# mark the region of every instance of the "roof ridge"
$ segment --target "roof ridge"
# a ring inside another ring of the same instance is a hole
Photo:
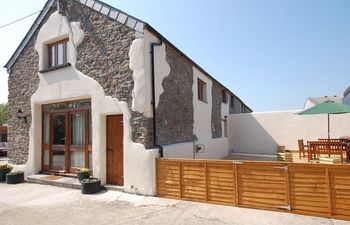
[[[143,34],[143,30],[144,26],[146,23],[143,21],[123,11],[103,2],[99,0],[75,0],[78,2],[96,11],[105,15],[114,20],[127,26],[132,29],[141,34]]]

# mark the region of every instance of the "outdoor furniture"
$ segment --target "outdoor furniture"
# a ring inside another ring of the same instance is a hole
[[[342,140],[345,144],[346,142],[347,147],[347,151],[346,155],[347,163],[349,163],[350,161],[350,136],[343,136],[339,138],[341,139],[339,140]]]
[[[312,141],[308,141],[308,145],[310,145],[308,153],[308,162],[310,162],[313,155],[315,158],[316,156],[319,158],[321,154],[334,155],[338,155],[342,158],[341,159],[343,163],[343,155],[344,151],[347,152],[347,144],[346,143],[338,142],[330,142]],[[347,159],[349,158],[347,153]]]
[[[308,152],[309,145],[305,145],[303,139],[298,139],[299,153],[299,159],[301,159],[301,154],[303,154],[303,158],[305,158],[305,152],[309,153]]]

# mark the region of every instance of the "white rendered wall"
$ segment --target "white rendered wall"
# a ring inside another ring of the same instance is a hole
[[[80,27],[79,23],[71,22],[72,29],[69,28],[69,23],[65,16],[61,16],[56,12],[51,15],[49,19],[42,27],[39,32],[35,48],[39,55],[39,69],[44,68],[46,57],[46,44],[54,40],[58,40],[63,37],[69,37],[69,44],[70,48],[69,57],[72,66],[45,73],[38,73],[40,82],[37,90],[31,98],[32,114],[32,121],[30,132],[29,152],[28,161],[25,168],[26,175],[34,174],[40,171],[41,167],[41,105],[54,102],[58,102],[78,99],[91,98],[92,108],[92,126],[93,138],[92,143],[93,169],[93,175],[101,179],[103,185],[106,181],[106,115],[119,114],[123,114],[124,134],[124,190],[130,192],[151,195],[155,194],[155,159],[158,155],[158,149],[146,150],[143,145],[132,142],[131,136],[130,117],[130,112],[128,108],[127,103],[105,95],[103,89],[96,81],[77,70],[75,66],[76,56],[76,52],[72,45],[78,46],[84,38],[84,34]],[[130,65],[134,70],[139,71],[143,63],[136,62],[144,51],[143,47],[138,46],[133,50],[130,55]],[[139,41],[136,39],[132,45],[138,45]]]
[[[228,121],[225,122],[224,118],[225,118],[225,115],[227,119],[229,115],[229,98],[226,99],[228,99],[226,103],[221,102],[221,117],[222,121],[221,119],[222,133],[222,137],[225,137],[225,124],[226,122],[226,135],[228,132]],[[226,94],[227,96],[227,93]]]
[[[193,66],[193,84],[192,89],[193,95],[194,117],[194,123],[193,134],[197,136],[197,141],[177,144],[167,145],[163,146],[164,158],[189,158],[212,159],[219,159],[223,158],[228,155],[228,139],[223,137],[213,139],[212,136],[211,124],[212,104],[212,80],[202,73],[197,69]],[[206,83],[206,103],[198,99],[198,84],[197,80],[198,78]],[[228,104],[221,104],[222,118],[229,113],[229,109]],[[194,145],[200,145],[204,150],[197,152],[194,153]],[[225,124],[222,122],[222,126]]]
[[[154,65],[155,87],[155,99],[156,107],[158,106],[159,100],[160,95],[162,94],[164,90],[162,85],[163,79],[169,75],[170,73],[170,67],[166,60],[166,52],[165,45],[164,43],[160,46],[154,46]],[[151,44],[154,43],[159,43],[159,42],[158,38],[157,38],[147,30],[144,30],[144,41],[145,45],[144,52],[145,62],[145,71],[149,71],[145,74],[149,73],[149,88],[150,94],[151,92],[151,53],[150,55],[151,49]],[[150,103],[151,101],[151,94],[150,95]]]
[[[297,139],[312,140],[316,140],[319,138],[327,138],[327,115],[295,115],[296,111],[284,111],[282,112],[250,113],[248,114],[234,114],[229,116],[229,146],[235,153],[266,154],[276,154],[276,149],[277,145],[285,145],[287,149],[294,150],[298,150]],[[338,138],[344,135],[350,135],[350,131],[349,127],[350,121],[350,114],[340,114],[338,115],[330,115],[330,120],[331,138]]]
[[[131,47],[130,51],[129,56],[133,56],[133,60],[130,61],[130,69],[133,70],[133,77],[135,82],[134,87],[132,94],[133,98],[132,107],[133,110],[142,113],[147,117],[153,117],[152,113],[152,98],[151,67],[151,43],[159,43],[159,40],[146,29],[142,38],[136,39]],[[166,61],[166,54],[165,45],[163,44],[160,46],[156,46],[154,47],[155,89],[155,101],[157,106],[159,101],[159,97],[163,92],[162,82],[165,77],[169,75],[170,71],[170,67]]]
[[[197,143],[201,144],[202,143],[206,143],[212,139],[211,121],[212,107],[212,81],[208,77],[203,74],[197,69],[193,66],[193,84],[192,88],[193,96],[194,120],[194,127],[193,132],[195,136],[196,134],[197,139]],[[198,99],[198,81],[197,83],[198,78],[206,83],[206,103]]]
[[[163,157],[166,158],[187,158],[194,159],[192,158],[199,159],[221,159],[228,155],[228,142],[227,138],[215,138],[217,139],[212,139],[208,141],[204,141],[200,144],[204,146],[204,152],[200,152],[194,153],[193,148],[194,150],[194,144],[193,142],[189,142],[176,144],[167,145],[163,146]],[[199,142],[195,142],[196,145]]]

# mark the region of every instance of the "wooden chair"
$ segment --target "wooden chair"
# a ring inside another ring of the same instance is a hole
[[[299,153],[299,157],[301,160],[301,154],[303,154],[303,158],[305,158],[305,150],[308,154],[309,148],[310,146],[309,145],[305,145],[303,139],[298,139]]]
[[[317,149],[318,150],[317,146],[319,145],[317,144],[321,142],[316,141],[309,141],[307,142],[308,148],[307,147],[308,151],[308,162],[310,162],[313,156],[315,158],[319,157],[318,153]]]

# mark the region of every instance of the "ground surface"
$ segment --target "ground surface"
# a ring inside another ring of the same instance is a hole
[[[43,185],[23,183],[24,184],[10,185],[0,183],[0,225],[7,225],[13,224],[24,225],[31,224],[40,225],[48,224],[53,225],[103,224],[104,225],[121,224],[125,225],[134,224],[165,225],[170,224],[187,225],[207,225],[228,224],[253,225],[257,224],[262,225],[279,225],[283,224],[314,225],[341,225],[350,224],[350,222],[282,213],[233,207],[190,202],[132,195],[114,191],[105,191],[99,194],[91,195],[81,195],[79,190],[70,189]]]

